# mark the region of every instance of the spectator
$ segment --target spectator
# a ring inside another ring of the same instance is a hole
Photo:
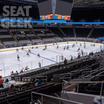
[[[10,86],[9,80],[7,78],[4,83],[4,88],[9,88]]]
[[[8,83],[10,81],[7,79],[6,78],[5,83]]]
[[[12,83],[9,89],[9,92],[12,93],[13,93],[15,87]]]
[[[91,56],[93,56],[94,53],[92,52],[88,54]]]
[[[16,74],[18,74],[18,71],[16,71]]]
[[[23,73],[23,70],[21,70],[20,73]]]
[[[11,74],[12,76],[14,73],[14,71],[12,71]]]
[[[64,64],[67,64],[67,59],[65,57]]]
[[[3,87],[4,79],[3,81],[2,76],[0,76],[0,88],[4,88]]]
[[[94,98],[93,104],[104,104],[104,100],[98,96]]]

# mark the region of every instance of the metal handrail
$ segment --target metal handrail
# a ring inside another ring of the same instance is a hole
[[[104,81],[70,81],[69,84],[82,84],[80,83],[88,84],[86,83],[91,84],[95,84],[100,83],[104,83]]]
[[[51,98],[57,100],[64,101],[70,103],[78,104],[82,104],[84,103],[74,101],[61,98],[52,96],[51,95],[41,94],[43,93],[32,92],[31,95],[31,101],[33,101],[32,96],[33,94],[40,95],[42,97],[46,97]],[[43,104],[43,103],[42,102],[42,104]]]

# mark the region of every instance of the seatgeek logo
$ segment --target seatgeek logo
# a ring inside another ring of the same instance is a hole
[[[5,5],[7,6],[3,6],[2,11],[3,9],[1,20],[1,27],[6,28],[32,28],[32,24],[31,23],[32,19],[33,18],[29,17],[30,13],[30,8],[31,10],[32,6],[9,6]]]

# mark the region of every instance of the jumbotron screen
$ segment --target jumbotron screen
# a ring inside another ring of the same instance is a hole
[[[40,13],[40,15],[47,15],[53,13],[51,12],[55,12],[55,14],[68,15],[72,14],[71,13],[73,0],[38,0],[38,4]]]

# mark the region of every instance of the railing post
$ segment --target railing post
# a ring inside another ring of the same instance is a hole
[[[42,96],[41,94],[41,104],[44,104],[43,94]]]
[[[101,87],[100,94],[101,104],[103,104],[102,100],[103,90],[103,82],[101,83]]]
[[[61,100],[59,100],[58,103],[61,104]]]
[[[33,104],[33,100],[32,93],[31,94],[31,99],[30,104]]]
[[[77,94],[79,90],[79,84],[77,84],[77,90],[76,88],[77,92],[76,90]]]

